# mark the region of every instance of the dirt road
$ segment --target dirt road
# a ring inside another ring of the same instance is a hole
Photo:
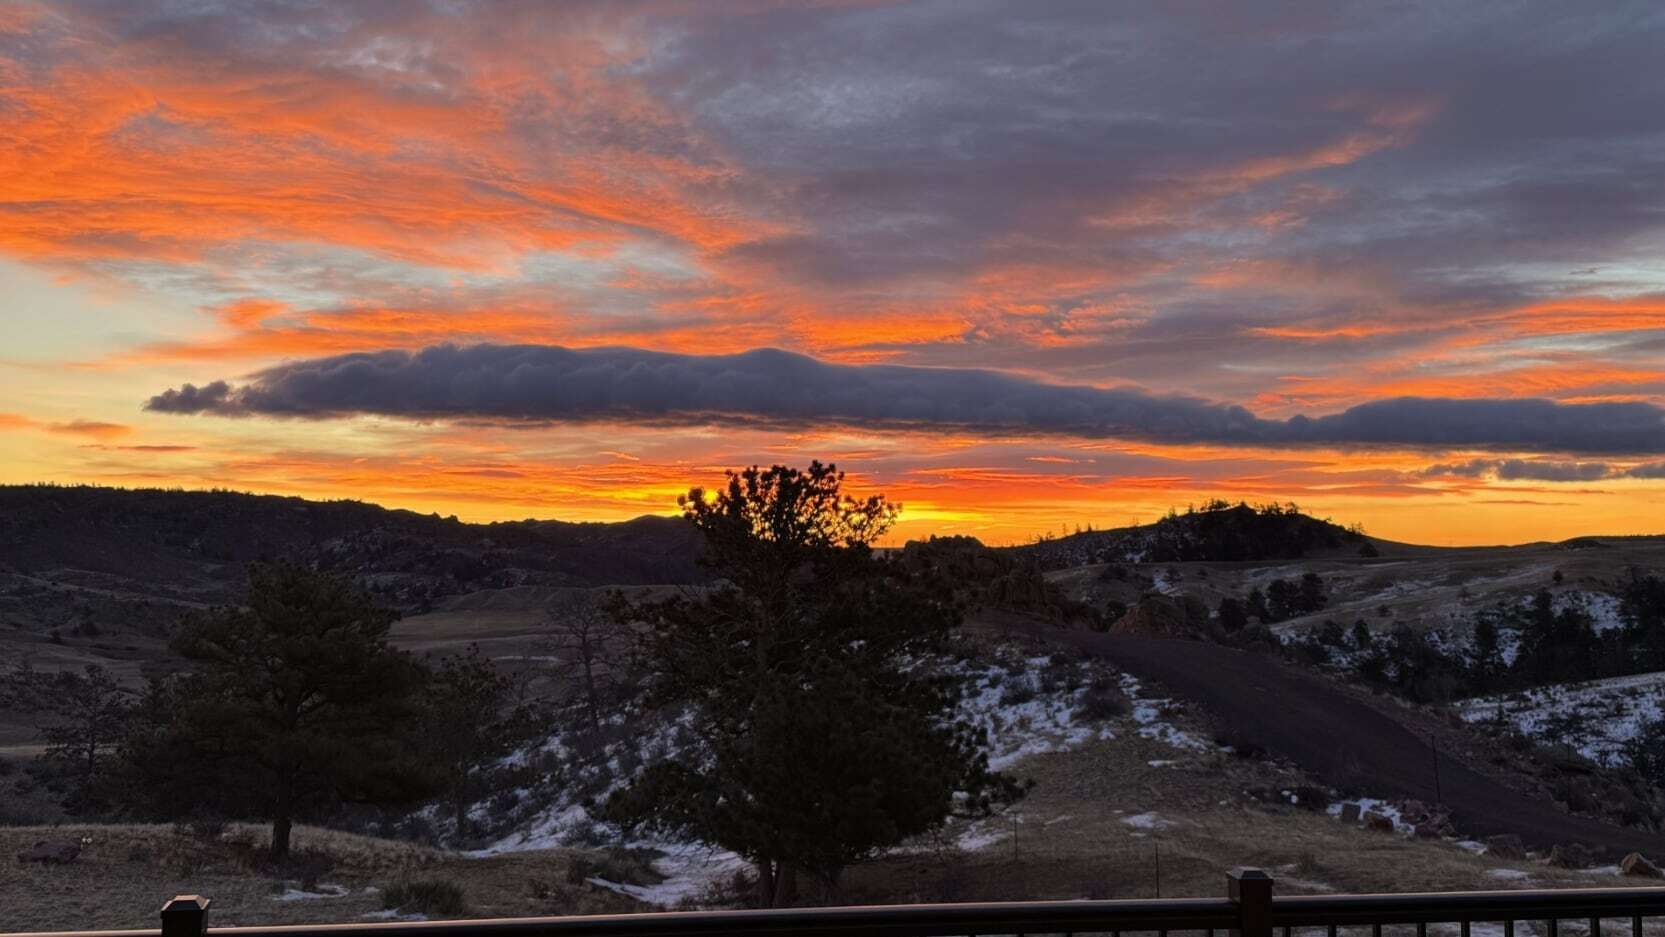
[[[1281,660],[1205,642],[1112,636],[1089,632],[1054,632],[1050,635],[1108,660],[1127,673],[1163,684],[1169,691],[1204,708],[1230,736],[1290,758],[1327,784],[1357,786],[1372,796],[1436,801],[1433,752],[1427,743],[1399,723]],[[1655,858],[1665,856],[1665,837],[1569,815],[1557,806],[1503,786],[1445,755],[1439,759],[1439,799],[1449,808],[1460,831],[1472,837],[1513,832],[1529,845],[1545,848],[1560,843],[1579,842],[1612,857],[1636,850]]]

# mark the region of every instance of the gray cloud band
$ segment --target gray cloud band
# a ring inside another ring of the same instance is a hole
[[[1050,384],[993,371],[874,365],[839,365],[773,349],[718,356],[673,354],[630,348],[569,349],[555,346],[488,344],[340,355],[286,364],[260,372],[238,387],[223,381],[171,389],[147,401],[149,411],[308,418],[374,414],[396,417],[549,421],[622,420],[653,421],[704,415],[760,423],[828,423],[1105,437],[1240,445],[1335,444],[1484,447],[1610,453],[1665,453],[1665,409],[1643,403],[1562,404],[1547,400],[1399,398],[1366,403],[1332,415],[1274,420],[1261,418],[1240,406],[1119,389]]]
[[[1584,482],[1624,478],[1665,479],[1665,461],[1653,462],[1627,466],[1604,462],[1527,459],[1494,459],[1478,458],[1463,462],[1432,465],[1418,473],[1422,477],[1432,478],[1445,477],[1478,478],[1493,477],[1505,481]]]

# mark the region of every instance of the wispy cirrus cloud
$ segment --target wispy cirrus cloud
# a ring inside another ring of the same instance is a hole
[[[133,428],[127,424],[89,419],[76,419],[64,421],[45,421],[14,413],[0,413],[0,431],[11,429],[35,430],[55,434],[100,439],[111,439],[129,435]]]

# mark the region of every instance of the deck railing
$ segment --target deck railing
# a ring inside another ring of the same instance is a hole
[[[1477,924],[1502,937],[1515,937],[1519,925],[1549,937],[1561,937],[1561,927],[1592,937],[1640,937],[1651,930],[1665,933],[1665,887],[1649,887],[1273,897],[1273,878],[1259,869],[1237,869],[1228,874],[1226,896],[1215,898],[1013,902],[664,913],[442,921],[231,927],[208,927],[208,898],[180,895],[162,906],[158,930],[54,932],[54,937],[389,937],[801,937],[971,937],[1153,933],[1161,937],[1180,932],[1238,937],[1284,937],[1369,933],[1381,937],[1385,927],[1415,929],[1416,937],[1428,937],[1430,925],[1454,936],[1470,937]],[[4,937],[39,937],[43,935],[0,934]]]

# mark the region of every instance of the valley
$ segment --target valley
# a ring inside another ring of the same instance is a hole
[[[1621,857],[1665,855],[1665,794],[1634,777],[1618,754],[1661,714],[1657,673],[1419,702],[1360,675],[1359,629],[1387,649],[1404,633],[1455,657],[1472,652],[1475,621],[1499,619],[1504,646],[1535,601],[1585,620],[1595,635],[1623,629],[1625,584],[1665,569],[1665,538],[1584,538],[1568,543],[1449,550],[1394,544],[1323,526],[1284,541],[1255,520],[1254,557],[1136,561],[1096,548],[1094,563],[1059,565],[1078,545],[1055,542],[1001,550],[948,540],[894,551],[900,561],[933,564],[958,576],[968,606],[953,657],[936,662],[968,687],[961,714],[987,733],[991,765],[1033,784],[1009,810],[888,851],[849,869],[836,898],[855,902],[1212,894],[1226,867],[1253,863],[1280,870],[1280,889],[1315,892],[1597,884],[1617,878]],[[168,502],[213,537],[152,541],[143,569],[124,573],[116,558],[136,548],[120,497],[104,490],[3,493],[28,507],[0,526],[0,648],[12,660],[43,672],[100,664],[131,688],[176,666],[166,645],[174,617],[237,599],[243,562],[268,556],[239,525],[282,532],[271,511],[306,522],[272,541],[320,568],[347,574],[404,612],[390,634],[396,646],[433,658],[476,647],[527,697],[572,702],[575,676],[556,638],[562,622],[589,615],[617,589],[639,599],[694,594],[705,588],[691,539],[672,522],[484,529],[386,512],[225,495]],[[469,808],[477,829],[459,836],[440,811],[353,821],[360,833],[305,832],[344,854],[308,883],[240,854],[261,828],[86,827],[87,858],[61,875],[112,874],[136,888],[161,888],[167,872],[134,857],[158,850],[227,875],[223,923],[297,922],[382,914],[376,888],[433,869],[467,886],[472,916],[736,903],[738,859],[701,845],[615,829],[593,811],[651,758],[690,743],[675,717],[625,703],[592,730],[564,722],[516,760],[531,774]],[[29,768],[41,748],[36,713],[0,710],[0,790],[8,790],[6,845],[80,830]],[[1298,584],[1316,576],[1323,606],[1223,630],[1221,603],[1260,594],[1295,605]],[[1194,554],[1183,514],[1162,529],[1113,532],[1114,550],[1134,540]],[[37,538],[44,523],[81,497],[74,533]],[[545,553],[539,542],[582,535],[585,547]],[[101,909],[100,925],[136,926],[144,920]],[[1193,522],[1218,544],[1220,517]],[[497,874],[521,876],[522,886],[483,885]],[[427,565],[435,556],[468,557],[468,566]],[[41,886],[35,870],[0,889]],[[362,519],[321,521],[340,509]],[[1278,524],[1321,524],[1296,514]],[[81,918],[41,919],[42,929]]]

